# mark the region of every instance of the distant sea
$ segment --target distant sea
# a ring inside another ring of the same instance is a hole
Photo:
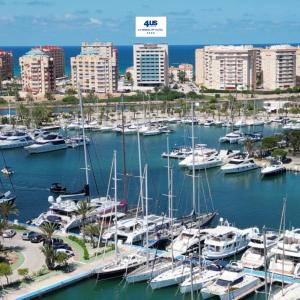
[[[202,45],[169,45],[169,65],[176,66],[182,63],[188,63],[194,65],[195,61],[195,49],[204,47]],[[114,46],[118,49],[119,57],[119,71],[121,74],[125,74],[126,68],[133,65],[133,45],[128,45],[126,46]],[[33,47],[31,46],[1,46],[0,44],[0,49],[12,51],[14,56],[14,76],[20,76],[19,58],[27,52]],[[66,75],[70,75],[70,58],[79,54],[80,52],[80,46],[60,46],[64,49],[65,55],[65,69]],[[257,44],[256,47],[263,47],[270,46],[270,44]],[[296,46],[299,44],[292,44]]]

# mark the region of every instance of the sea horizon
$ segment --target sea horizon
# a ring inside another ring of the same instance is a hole
[[[195,68],[195,49],[203,47],[209,45],[218,45],[216,44],[179,44],[175,45],[169,44],[169,66],[177,66],[182,63],[192,64]],[[119,72],[121,75],[125,74],[127,68],[133,65],[133,44],[129,45],[114,45],[114,47],[118,49],[119,61]],[[20,76],[19,58],[27,52],[33,47],[36,47],[36,45],[12,46],[1,46],[0,44],[0,49],[13,52],[14,64],[14,76]],[[65,75],[69,77],[71,73],[70,62],[70,58],[80,54],[80,49],[81,45],[77,45],[73,46],[69,45],[57,45],[64,49],[65,55]],[[257,44],[249,43],[247,44],[243,43],[241,44],[221,44],[224,45],[252,45],[255,47],[265,47],[277,44],[279,43],[273,43]],[[288,43],[291,45],[296,46],[300,45],[300,41],[299,43]]]

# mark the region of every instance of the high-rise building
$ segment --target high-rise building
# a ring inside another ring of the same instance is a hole
[[[296,53],[296,85],[299,86],[300,86],[300,47],[298,46]]]
[[[51,57],[53,58],[55,69],[55,78],[60,78],[64,77],[65,71],[64,51],[63,48],[57,46],[53,46],[45,45],[47,46],[43,46],[37,47],[41,50],[46,53]]]
[[[169,64],[168,59],[168,44],[135,44],[133,48],[134,56],[134,88],[137,89],[144,87],[168,86],[168,68]]]
[[[47,92],[55,92],[55,76],[54,59],[50,56],[44,52],[38,49],[33,49],[27,53],[19,59],[21,70],[22,87],[22,91],[34,94],[35,95],[40,94],[44,94]]]
[[[117,49],[114,49],[112,43],[101,43],[97,42],[92,44],[83,43],[81,49],[81,53],[75,57],[71,58],[72,85],[76,88],[79,82],[82,92],[113,93],[117,91],[118,87],[118,54]]]
[[[241,46],[207,46],[201,49],[196,49],[195,55],[196,77],[196,84],[211,89],[223,90],[246,89],[253,89],[256,85],[256,50],[251,45],[245,45]]]
[[[13,55],[11,51],[5,51],[0,49],[0,81],[7,79],[9,79],[13,77]]]
[[[267,90],[284,89],[296,86],[296,50],[298,49],[289,45],[275,45],[265,49],[261,49],[261,59],[263,83],[263,88]]]

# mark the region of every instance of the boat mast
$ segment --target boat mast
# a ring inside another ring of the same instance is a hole
[[[196,211],[196,199],[195,182],[195,150],[194,133],[194,104],[192,100],[191,104],[192,112],[192,195],[193,213],[197,212]]]
[[[81,119],[82,133],[83,137],[84,155],[85,171],[86,183],[88,190],[89,188],[89,183],[88,168],[87,151],[86,141],[85,136],[85,126],[84,128],[85,122],[83,110],[83,103],[81,91],[79,83],[78,84],[78,93],[80,101],[80,107]]]
[[[114,192],[115,210],[115,238],[114,236],[115,244],[115,252],[116,256],[118,254],[117,235],[118,226],[117,225],[117,152],[115,149],[113,154],[114,166]]]
[[[140,129],[138,125],[137,135],[138,143],[138,154],[139,168],[140,186],[140,197],[142,213],[144,216],[144,212],[143,189],[143,182],[142,165],[141,151],[140,140]]]
[[[170,177],[170,159],[169,154],[170,156],[169,141],[169,135],[167,132],[167,154],[168,152],[167,160],[168,176],[168,207],[168,217],[171,218],[171,201],[172,201],[170,193],[170,186],[171,182]]]
[[[126,151],[125,153],[126,148],[125,143],[124,124],[124,101],[123,94],[122,94],[121,98],[122,104],[121,109],[122,127],[122,147],[123,165],[123,193],[124,199],[126,202],[128,197],[127,184],[127,178],[126,159]]]
[[[146,240],[147,258],[147,268],[149,264],[149,238],[148,221],[148,166],[146,163],[145,168],[145,203],[145,212],[146,230]]]
[[[174,242],[173,229],[173,169],[170,169],[170,188],[169,192],[170,202],[170,208],[171,226],[171,248],[172,266],[172,270],[173,272],[174,264],[174,253],[173,246]]]

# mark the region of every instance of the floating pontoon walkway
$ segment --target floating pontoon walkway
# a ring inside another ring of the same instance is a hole
[[[260,278],[265,279],[266,276],[268,282],[284,282],[285,284],[300,283],[300,278],[296,278],[292,276],[278,274],[276,273],[266,272],[266,273],[263,271],[255,270],[247,268],[244,268],[244,272],[249,275],[251,275]]]

